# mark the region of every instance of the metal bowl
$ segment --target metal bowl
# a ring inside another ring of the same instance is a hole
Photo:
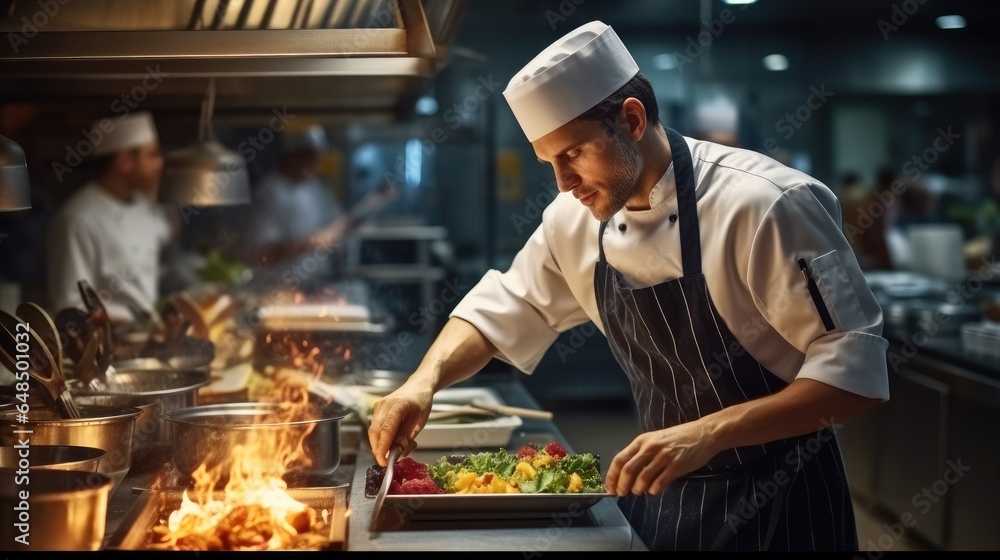
[[[7,550],[87,550],[94,551],[99,550],[105,535],[108,500],[114,483],[107,475],[85,471],[33,470],[26,474],[19,474],[18,470],[2,468],[0,472],[0,505],[5,513],[12,513],[12,522],[0,523],[0,537]],[[26,544],[15,538],[27,532]],[[22,492],[29,492],[27,501],[22,499]]]
[[[78,405],[91,406],[129,407],[138,409],[142,412],[137,419],[133,431],[132,444],[133,454],[154,445],[169,441],[169,434],[166,434],[167,429],[161,421],[161,404],[157,401],[149,402],[149,398],[144,396],[112,394],[74,394],[73,399]]]
[[[128,407],[114,407],[80,406],[82,417],[77,419],[64,419],[52,408],[33,408],[28,411],[28,423],[18,422],[18,413],[14,407],[0,407],[0,445],[14,446],[24,435],[14,433],[15,430],[32,430],[29,436],[31,445],[69,445],[95,447],[108,453],[100,462],[97,472],[111,477],[114,492],[131,467],[132,452],[131,443],[136,420],[141,413],[139,409]]]
[[[203,406],[164,412],[163,419],[174,426],[174,439],[173,456],[176,469],[185,476],[190,476],[204,462],[209,469],[221,468],[221,483],[227,479],[235,446],[246,444],[257,431],[268,431],[276,434],[285,433],[284,437],[307,433],[302,446],[310,464],[292,464],[287,474],[299,476],[324,476],[333,473],[340,464],[341,452],[340,421],[351,411],[335,404],[325,406],[318,419],[291,422],[263,423],[267,415],[275,411],[280,405],[273,403],[246,402]]]
[[[157,404],[160,412],[153,411],[155,415],[146,417],[138,426],[140,434],[145,434],[147,440],[151,434],[156,434],[153,443],[170,441],[172,437],[171,426],[159,421],[159,415],[169,411],[196,406],[198,389],[209,384],[211,378],[209,372],[199,371],[176,371],[168,369],[148,370],[120,370],[116,368],[116,372],[107,376],[106,389],[99,391],[86,390],[76,384],[71,385],[71,391],[75,399],[80,398],[82,402],[88,401],[100,405],[139,407],[144,405]]]
[[[27,467],[33,469],[97,472],[100,462],[107,454],[104,450],[92,447],[53,445],[38,445],[32,444],[26,449],[11,447],[0,447],[0,468],[8,468],[15,469]]]

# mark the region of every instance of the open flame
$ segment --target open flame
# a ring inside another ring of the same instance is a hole
[[[244,444],[234,447],[228,479],[221,493],[216,490],[222,474],[222,467],[209,468],[204,462],[193,475],[194,488],[184,491],[180,507],[169,514],[166,522],[153,529],[158,539],[155,548],[195,550],[279,550],[323,548],[329,542],[322,532],[328,524],[329,510],[320,512],[292,498],[282,477],[292,465],[308,465],[310,459],[304,448],[304,441],[314,426],[307,424],[300,429],[253,429]],[[261,418],[260,424],[291,422],[318,418],[319,410],[310,400],[308,391],[300,385],[290,382],[278,382],[262,401],[278,403],[274,411]]]

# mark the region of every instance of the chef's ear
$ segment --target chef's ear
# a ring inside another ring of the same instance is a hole
[[[634,141],[639,141],[643,136],[647,127],[646,111],[644,106],[641,101],[634,97],[629,97],[623,103],[619,115],[619,120],[623,128],[622,132],[626,134]]]

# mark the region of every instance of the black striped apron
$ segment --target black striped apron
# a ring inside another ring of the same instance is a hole
[[[595,271],[595,290],[604,330],[617,361],[627,374],[644,431],[653,431],[691,421],[733,405],[771,394],[787,385],[747,353],[716,312],[701,267],[700,235],[691,154],[681,134],[667,129],[676,177],[683,277],[639,290],[626,288],[620,274],[606,261],[603,245],[607,222],[600,224],[600,258]],[[857,550],[856,526],[841,453],[832,426],[807,435],[761,445],[733,448],[716,455],[705,467],[671,484],[661,495],[624,496],[617,503],[643,541],[651,550]]]

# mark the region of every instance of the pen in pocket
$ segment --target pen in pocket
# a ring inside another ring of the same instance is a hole
[[[802,275],[806,282],[810,295],[819,314],[826,330],[831,331],[835,329],[835,326],[831,316],[824,302],[817,286],[808,269],[805,258],[799,258],[798,261]]]

